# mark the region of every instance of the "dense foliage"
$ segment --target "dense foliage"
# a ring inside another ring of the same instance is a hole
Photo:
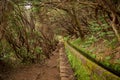
[[[119,64],[120,52],[119,53],[120,47],[119,49],[120,43],[120,1],[118,0],[0,0],[0,60],[1,64],[4,61],[8,62],[10,60],[20,60],[20,62],[37,62],[46,57],[49,58],[57,43],[56,39],[56,35],[69,36],[71,40],[74,39],[78,38],[78,41],[79,45],[82,44],[84,45],[80,45],[86,49],[91,50],[91,52],[95,52],[98,54],[90,54],[94,57],[100,53],[104,53],[101,55],[106,57],[99,57],[98,56],[98,61],[104,61],[106,65],[110,65],[103,60],[106,58],[109,60],[109,55],[110,55],[114,56],[111,59],[111,63]],[[101,46],[99,46],[101,43],[103,47],[104,45],[104,50],[100,51],[99,50]],[[112,53],[108,54],[107,55],[107,50],[110,51],[108,52],[113,51]],[[91,47],[95,49],[95,50],[91,49]],[[114,69],[120,69],[118,67]]]
[[[30,4],[34,4],[35,2],[35,1],[33,2],[24,0],[23,2],[21,1],[15,2],[13,1],[3,0],[1,1],[0,2],[0,34],[1,32],[0,39],[0,61],[6,61],[8,62],[10,60],[19,60],[23,62],[34,62],[32,63],[39,61],[40,63],[40,60],[46,57],[49,58],[49,56],[54,49],[55,49],[56,41],[54,37],[54,33],[50,27],[52,27],[49,25],[49,26],[45,24],[49,24],[47,21],[42,20],[46,18],[46,15],[44,15],[42,16],[43,13],[40,13],[40,12],[42,8],[40,7],[41,8],[31,6]]]

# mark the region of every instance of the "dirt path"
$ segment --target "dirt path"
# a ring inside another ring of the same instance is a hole
[[[71,67],[70,66],[69,61],[68,63],[67,57],[65,53],[64,45],[65,44],[61,43],[59,44],[58,45],[56,51],[53,52],[53,56],[52,54],[49,60],[48,58],[43,65],[39,64],[34,64],[30,65],[17,68],[16,68],[12,70],[11,70],[3,75],[2,75],[0,75],[0,80],[70,80],[75,80],[73,72]],[[1,78],[1,76],[4,78],[2,79]]]
[[[4,80],[60,80],[59,71],[58,65],[59,66],[58,60],[59,56],[58,52],[54,52],[53,54],[55,54],[51,56],[51,59],[47,60],[45,65],[40,66],[42,65],[38,64],[36,64],[29,66],[25,66],[21,68],[16,69],[12,71],[8,74],[6,75]]]

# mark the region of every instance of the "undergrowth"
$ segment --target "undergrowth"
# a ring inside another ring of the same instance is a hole
[[[119,63],[120,60],[118,59],[114,59],[114,63],[112,62],[110,61],[112,61],[114,56],[112,55],[108,55],[106,56],[104,52],[104,51],[101,53],[98,52],[97,54],[93,52],[97,51],[95,52],[97,52],[98,49],[100,49],[99,47],[97,50],[96,47],[92,46],[92,49],[89,49],[89,47],[93,44],[97,42],[96,38],[92,36],[93,37],[89,37],[91,38],[84,40],[86,41],[83,41],[79,38],[71,41],[71,44],[75,46],[77,48],[88,54],[88,55],[101,63],[106,66],[116,71],[116,72],[120,72],[120,61]],[[109,48],[109,46],[112,50],[116,48],[116,46],[115,46],[117,42],[118,42],[116,38],[112,39],[111,41],[107,40],[104,40],[104,44],[107,45],[104,47]],[[100,56],[101,59],[103,60],[98,60],[96,59]],[[104,45],[100,43],[99,43],[99,45]],[[103,54],[102,55],[101,57],[100,55]]]

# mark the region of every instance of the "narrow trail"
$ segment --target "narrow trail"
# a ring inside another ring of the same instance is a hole
[[[4,74],[3,78],[5,78],[2,80],[74,80],[73,77],[73,73],[71,67],[70,69],[70,65],[67,60],[67,56],[65,54],[64,45],[60,43],[57,47],[58,47],[53,53],[53,55],[51,55],[50,59],[46,59],[45,63],[43,65],[39,64],[34,64],[27,66],[20,67],[10,71],[8,72],[10,73]]]
[[[5,77],[4,80],[60,80],[59,71],[59,63],[58,59],[59,59],[58,51],[54,51],[53,54],[50,59],[47,59],[45,64],[44,65],[36,64],[31,65],[22,67],[17,69],[14,69],[13,71],[9,71],[11,72],[3,77]]]

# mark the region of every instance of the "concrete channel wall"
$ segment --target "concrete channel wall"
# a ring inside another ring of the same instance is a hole
[[[62,47],[59,51],[59,57],[60,61],[59,59],[60,63],[59,62],[60,70],[60,74],[61,80],[75,80],[74,74],[71,67],[66,54],[65,53],[64,47],[63,49]]]
[[[82,66],[87,67],[85,68],[89,71],[90,75],[89,76],[91,77],[90,80],[120,80],[120,77],[119,77],[114,74],[103,68],[97,64],[93,62],[84,56],[78,51],[71,46],[67,43],[65,43],[65,46],[77,59],[82,62]],[[95,75],[99,78],[97,79],[93,79],[92,76],[94,76]]]

